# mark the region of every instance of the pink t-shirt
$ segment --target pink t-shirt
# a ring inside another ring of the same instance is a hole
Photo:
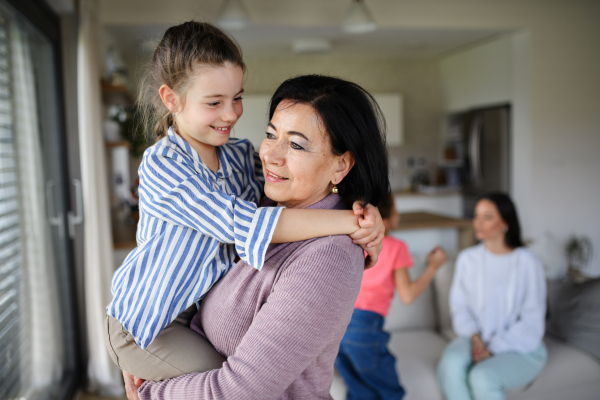
[[[375,312],[383,316],[387,316],[391,302],[393,298],[395,289],[394,274],[395,269],[411,267],[413,263],[412,258],[406,245],[403,241],[394,238],[390,236],[385,236],[382,242],[383,247],[376,265],[371,269],[364,271],[360,291],[357,299],[353,308]]]

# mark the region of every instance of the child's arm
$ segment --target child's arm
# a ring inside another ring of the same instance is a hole
[[[411,281],[407,268],[400,268],[395,270],[394,277],[396,288],[403,303],[410,304],[418,298],[426,289],[433,279],[438,269],[446,262],[447,258],[445,253],[442,248],[438,246],[432,250],[428,256],[428,264],[425,271],[415,281]]]
[[[272,243],[285,243],[306,240],[318,237],[349,234],[355,244],[359,244],[367,253],[365,264],[366,269],[370,268],[376,264],[381,248],[381,242],[385,233],[385,227],[377,208],[369,204],[363,208],[359,202],[355,202],[352,210],[300,209],[286,209],[282,210],[271,240]]]

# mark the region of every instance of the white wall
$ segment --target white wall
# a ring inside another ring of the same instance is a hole
[[[513,105],[513,181],[512,190],[521,214],[526,235],[536,239],[546,232],[550,232],[564,242],[571,235],[588,235],[594,244],[595,256],[587,271],[593,275],[600,275],[600,163],[600,56],[600,2],[576,0],[570,2],[550,1],[518,2],[514,1],[469,3],[460,1],[440,2],[435,10],[428,10],[411,1],[413,7],[405,7],[403,18],[411,18],[421,24],[440,24],[446,26],[480,27],[484,26],[502,29],[514,29],[517,33],[493,43],[450,56],[442,62],[441,72],[444,90],[451,92],[444,95],[445,106],[450,110],[481,102],[485,104],[508,98]],[[462,64],[471,73],[462,73],[458,64]],[[450,83],[449,76],[457,76],[457,82]],[[389,6],[384,15],[392,14]],[[473,75],[473,65],[479,66]]]
[[[442,105],[440,89],[440,79],[437,60],[409,60],[392,57],[378,57],[327,55],[305,55],[290,57],[246,58],[248,70],[244,89],[247,94],[272,94],[281,82],[290,77],[303,74],[317,73],[337,76],[357,83],[371,93],[398,93],[402,94],[403,110],[403,145],[390,148],[391,162],[393,169],[391,179],[392,188],[397,189],[408,183],[408,176],[411,172],[406,166],[407,156],[424,157],[432,167],[437,159],[438,143],[442,113]]]

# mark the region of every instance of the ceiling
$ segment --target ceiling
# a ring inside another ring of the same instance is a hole
[[[253,25],[242,30],[230,32],[241,45],[245,56],[256,57],[288,56],[293,54],[292,44],[295,39],[320,38],[330,41],[332,54],[414,58],[437,57],[498,35],[501,31],[489,29],[446,29],[380,26],[375,32],[356,35],[345,33],[341,30],[340,24],[352,0],[242,0],[253,21]],[[192,18],[211,21],[217,18],[225,0],[172,0],[168,2],[161,0],[100,0],[100,19],[113,42],[125,57],[136,55],[147,57],[152,52],[167,27]],[[367,0],[367,4],[377,22],[379,0]]]
[[[286,56],[293,55],[292,44],[295,39],[320,38],[329,40],[332,46],[330,53],[335,54],[416,58],[437,57],[452,51],[495,36],[501,32],[489,30],[480,30],[393,28],[382,28],[370,33],[355,35],[345,33],[337,26],[297,27],[270,25],[255,25],[242,30],[229,32],[241,45],[245,56],[256,57]],[[115,39],[115,43],[123,55],[138,55],[142,56],[151,54],[168,25],[105,25],[106,31]]]

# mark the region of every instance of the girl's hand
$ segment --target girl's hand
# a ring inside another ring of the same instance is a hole
[[[442,265],[446,263],[447,259],[447,256],[443,249],[439,246],[437,246],[429,253],[428,258],[428,265],[434,266],[435,270],[439,269]]]
[[[140,387],[145,381],[130,374],[125,371],[122,371],[124,380],[124,384],[126,391],[126,393],[128,400],[140,400],[138,395],[138,391]]]
[[[367,257],[365,261],[365,270],[375,265],[382,248],[381,243],[385,234],[385,227],[378,209],[372,205],[362,206],[362,203],[357,201],[353,205],[353,211],[355,215],[359,216],[358,223],[360,228],[355,232],[350,235],[354,244],[359,244],[367,253]]]

